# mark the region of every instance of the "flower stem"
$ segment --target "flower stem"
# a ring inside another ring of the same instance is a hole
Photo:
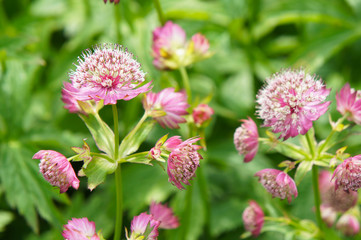
[[[191,212],[192,212],[192,207],[193,185],[191,184],[188,188],[186,192],[185,206],[184,209],[182,218],[182,222],[183,228],[181,234],[182,237],[179,239],[187,239],[187,234],[189,229]]]
[[[123,211],[122,186],[121,166],[119,163],[115,173],[116,189],[116,220],[115,227],[114,240],[119,240],[121,236],[122,224]]]
[[[180,71],[182,77],[183,85],[186,91],[188,98],[188,102],[191,106],[192,100],[192,96],[189,80],[189,78],[185,67],[180,67],[179,71]]]
[[[121,42],[121,37],[122,39],[120,29],[121,16],[120,13],[120,5],[119,3],[119,7],[115,5],[113,8],[114,10],[115,29],[116,39],[117,42]]]
[[[207,239],[211,239],[210,234],[210,221],[211,217],[210,208],[209,194],[208,193],[207,180],[202,167],[199,167],[198,170],[198,181],[201,194],[202,202],[203,202],[203,206],[205,213],[205,224],[204,228],[205,232],[205,238]]]
[[[160,21],[161,25],[164,25],[165,24],[165,20],[164,16],[159,0],[153,0],[157,13],[159,21]]]
[[[112,106],[113,115],[114,125],[114,147],[115,145],[114,152],[114,160],[117,161],[118,159],[119,141],[119,137],[118,120],[118,114],[117,107],[114,103]]]
[[[148,116],[147,112],[145,112],[142,117],[134,128],[127,134],[126,138],[131,138],[139,129]]]
[[[318,150],[318,154],[321,154],[324,149],[326,148],[325,152],[326,151],[330,148],[329,143],[331,140],[333,136],[337,131],[337,126],[343,122],[348,116],[350,114],[346,113],[344,116],[337,120],[336,124],[335,122],[335,127],[332,128],[332,130],[325,140],[319,148]]]
[[[313,164],[312,171],[312,179],[314,195],[315,207],[315,211],[317,224],[319,228],[321,231],[322,233],[323,225],[321,216],[320,205],[321,204],[320,197],[319,187],[318,176],[318,166],[314,165]]]
[[[311,133],[310,135],[311,130],[307,131],[306,135],[306,139],[309,147],[310,153],[312,157],[312,160],[316,160],[314,159],[315,157],[315,153],[316,153],[314,144],[313,143]]]

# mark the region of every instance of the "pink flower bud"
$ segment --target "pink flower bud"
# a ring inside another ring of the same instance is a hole
[[[350,121],[352,121],[359,125],[361,125],[361,91],[356,91],[353,89],[351,89],[349,83],[346,83],[342,89],[336,94],[337,109],[342,115],[349,114],[347,118]]]
[[[350,214],[343,214],[336,224],[336,228],[342,232],[347,236],[351,236],[355,235],[360,231],[360,227],[358,219],[354,216]]]
[[[361,186],[361,155],[356,155],[356,156],[348,158],[336,168],[332,177],[332,179],[335,179],[335,188],[338,189],[339,187],[345,191],[348,192],[349,190],[357,192],[357,191]]]
[[[234,143],[236,148],[240,155],[245,155],[244,160],[244,162],[249,162],[253,159],[256,154],[258,150],[258,133],[257,126],[254,121],[250,118],[247,119],[249,120],[240,120],[244,123],[239,127],[237,128],[234,134]]]
[[[212,115],[214,114],[214,110],[206,104],[200,104],[195,108],[194,107],[193,112],[192,114],[194,121],[197,126],[202,126],[206,121],[210,120]]]
[[[67,240],[100,240],[100,239],[96,232],[95,223],[91,221],[90,221],[85,217],[79,219],[75,218],[71,218],[73,219],[68,221],[68,224],[64,225],[64,231],[62,232],[62,236]]]
[[[131,223],[131,235],[130,237],[126,236],[127,240],[136,240],[140,239],[147,240],[157,240],[158,234],[158,228],[160,224],[160,222],[154,219],[152,215],[148,215],[148,214],[144,212],[139,215],[134,217]]]
[[[261,208],[255,201],[251,200],[250,202],[249,200],[249,205],[244,211],[242,216],[245,228],[249,232],[255,237],[259,235],[264,223],[264,214]]]
[[[257,97],[258,108],[257,113],[261,119],[264,119],[264,126],[270,127],[274,133],[281,133],[280,138],[288,139],[290,137],[294,137],[300,134],[304,135],[312,126],[314,121],[326,112],[330,103],[329,101],[324,102],[331,90],[326,88],[323,82],[315,77],[308,74],[303,70],[291,70],[289,69],[273,75],[270,79],[266,79],[266,85],[258,92]]]
[[[273,197],[277,197],[281,199],[283,199],[287,198],[288,202],[290,203],[292,199],[292,196],[297,197],[298,195],[296,184],[292,178],[284,172],[276,169],[263,169],[255,174],[255,176],[259,177],[259,181],[269,193],[271,193]]]
[[[194,51],[194,55],[198,58],[201,58],[206,56],[208,52],[209,47],[209,43],[207,38],[201,34],[200,33],[194,34],[191,39],[191,41],[193,44]]]
[[[56,186],[60,188],[60,193],[66,192],[70,186],[77,190],[79,186],[79,181],[74,171],[72,166],[69,162],[66,157],[59,153],[55,151],[49,150],[41,150],[34,155],[32,159],[41,159],[39,166],[41,172],[43,176],[51,185]]]
[[[178,227],[179,223],[178,218],[174,215],[173,210],[165,205],[163,205],[159,203],[152,202],[151,206],[150,207],[150,213],[153,217],[156,220],[160,222],[159,228],[166,229],[173,229]]]
[[[320,205],[321,216],[322,220],[326,223],[328,227],[332,227],[337,217],[337,212],[331,207],[329,207],[323,204]]]

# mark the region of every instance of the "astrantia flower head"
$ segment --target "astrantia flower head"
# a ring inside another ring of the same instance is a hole
[[[153,117],[162,127],[175,128],[179,128],[179,123],[183,123],[187,121],[181,116],[189,114],[186,110],[189,106],[187,102],[187,94],[183,91],[175,92],[174,88],[167,88],[157,93],[149,92],[143,100],[143,104],[144,108],[149,116]]]
[[[300,134],[304,135],[312,126],[314,121],[326,112],[330,103],[329,101],[324,102],[331,90],[326,88],[322,81],[317,79],[316,76],[312,76],[303,70],[291,70],[289,69],[273,75],[270,79],[266,79],[266,86],[257,93],[257,113],[260,118],[264,120],[264,126],[270,127],[274,133],[281,133],[280,138],[288,139],[290,137],[294,137]]]
[[[336,228],[341,231],[344,235],[348,236],[352,236],[357,234],[360,230],[360,225],[358,219],[353,215],[349,214],[346,214],[342,215],[336,224]]]
[[[105,44],[101,45],[95,46],[93,51],[88,49],[83,53],[82,58],[78,58],[78,64],[75,71],[72,71],[69,75],[73,89],[67,89],[74,98],[81,101],[92,100],[98,101],[103,99],[105,105],[112,104],[116,104],[117,100],[129,100],[140,94],[150,90],[150,82],[140,87],[138,86],[144,82],[144,73],[140,68],[140,64],[134,59],[132,54],[119,45],[115,44]]]
[[[175,185],[178,189],[184,189],[182,184],[190,185],[189,181],[195,176],[195,172],[199,165],[199,160],[203,158],[197,151],[203,147],[196,145],[192,144],[201,138],[190,138],[177,146],[170,154],[168,159],[167,172],[169,177],[169,181]]]
[[[209,51],[209,43],[207,38],[203,35],[199,33],[196,34],[192,36],[189,46],[190,45],[192,49],[193,62],[194,61],[198,61],[207,58],[212,55]]]
[[[194,108],[192,114],[194,121],[195,124],[199,127],[203,125],[205,123],[210,120],[212,115],[214,114],[214,110],[206,104],[199,104],[198,106]]]
[[[39,166],[41,172],[43,176],[51,185],[56,186],[60,188],[60,193],[66,192],[71,185],[76,190],[79,186],[79,181],[76,175],[72,166],[69,162],[66,157],[59,153],[55,151],[49,150],[41,150],[34,155],[32,159],[41,159]]]
[[[64,231],[62,232],[62,236],[67,240],[101,240],[96,232],[95,223],[91,221],[90,221],[86,218],[81,218],[79,219],[75,218],[71,218],[73,219],[68,221],[68,224],[64,225]]]
[[[181,137],[179,136],[174,136],[167,139],[168,135],[168,134],[159,139],[155,145],[149,152],[151,158],[154,159],[163,161],[165,160],[162,160],[161,155],[163,153],[168,154],[175,149],[178,145],[182,143]]]
[[[357,191],[361,186],[361,155],[356,155],[356,156],[348,158],[336,168],[332,177],[332,179],[335,179],[335,187],[336,189],[340,188],[348,192],[349,190],[353,191]]]
[[[292,196],[297,197],[298,195],[297,189],[296,185],[294,181],[289,175],[282,171],[275,169],[263,169],[255,174],[255,176],[259,177],[259,181],[269,193],[271,193],[273,197],[276,197],[282,199],[288,198],[287,199],[289,203],[292,201]]]
[[[249,205],[244,211],[242,215],[244,225],[247,231],[252,233],[251,234],[255,237],[259,235],[264,223],[264,214],[261,208],[255,201],[251,200],[250,202],[249,200]]]
[[[245,155],[244,160],[244,162],[249,162],[253,159],[256,154],[258,150],[258,133],[257,126],[254,121],[250,118],[249,117],[247,121],[246,119],[240,120],[244,123],[239,127],[237,128],[234,134],[234,144],[236,148],[240,155]]]
[[[359,125],[361,125],[361,91],[356,91],[353,89],[351,89],[349,83],[346,83],[344,87],[336,94],[337,110],[343,115],[348,114],[348,115],[347,119],[354,122]]]
[[[163,205],[159,203],[152,202],[151,206],[150,207],[150,213],[153,217],[156,220],[160,222],[159,228],[166,229],[173,229],[178,227],[179,223],[178,218],[174,215],[173,210],[165,205]]]
[[[152,215],[148,215],[148,214],[144,212],[139,215],[134,217],[131,223],[131,233],[130,237],[128,237],[128,233],[126,234],[127,240],[156,240],[158,236],[158,228],[160,224],[160,222],[154,219]]]

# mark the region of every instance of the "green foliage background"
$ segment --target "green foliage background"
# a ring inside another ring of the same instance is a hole
[[[329,100],[334,101],[335,92],[347,81],[356,89],[360,89],[361,59],[361,0],[352,0],[162,0],[161,4],[166,18],[179,24],[186,30],[188,38],[199,31],[208,38],[214,55],[209,59],[193,65],[189,70],[193,94],[202,98],[213,95],[210,105],[215,109],[216,114],[207,130],[207,157],[201,165],[206,176],[210,200],[210,216],[205,215],[200,195],[198,178],[193,181],[194,192],[187,240],[198,239],[238,239],[243,232],[242,213],[250,198],[259,201],[268,216],[279,216],[285,211],[297,217],[314,220],[310,176],[306,176],[299,186],[299,197],[289,205],[285,202],[270,197],[252,175],[263,168],[276,167],[284,158],[264,146],[251,163],[245,165],[233,146],[233,132],[240,124],[237,120],[250,116],[254,118],[256,93],[267,77],[283,68],[303,66],[306,70],[320,76],[332,90]],[[119,5],[106,4],[101,0],[0,0],[0,239],[61,239],[62,225],[73,217],[87,217],[95,223],[107,239],[111,239],[115,215],[115,188],[113,176],[109,176],[106,182],[91,192],[86,189],[86,178],[81,178],[80,190],[61,195],[44,180],[38,171],[37,160],[31,160],[34,153],[41,149],[54,149],[67,156],[71,156],[70,146],[82,146],[82,139],[87,137],[92,149],[96,149],[90,135],[79,117],[66,112],[60,99],[63,82],[68,80],[67,74],[82,51],[96,44],[106,42],[116,42],[125,46],[139,58],[148,80],[153,80],[155,91],[181,82],[178,71],[160,72],[153,67],[151,53],[152,30],[160,25],[152,0],[121,0]],[[180,192],[168,182],[166,173],[160,168],[133,164],[123,166],[125,217],[125,226],[129,228],[132,217],[147,210],[151,200],[168,201],[178,215],[183,212],[185,191]],[[143,111],[139,97],[131,101],[120,103],[120,134],[124,136],[140,117]],[[156,127],[141,148],[146,150],[153,146],[157,139],[168,132],[172,135],[180,133]],[[285,227],[277,230],[287,234],[271,233],[262,234],[259,239],[302,239],[291,234]],[[330,129],[326,115],[316,122],[317,137],[324,138]],[[360,136],[356,134],[348,140],[348,153],[360,154]],[[182,230],[162,231],[159,239],[178,239]],[[111,124],[111,108],[105,107],[101,112],[107,122]],[[333,103],[329,112],[336,118],[338,114]],[[207,218],[209,218],[210,235],[205,234]],[[355,239],[361,239],[360,233]]]

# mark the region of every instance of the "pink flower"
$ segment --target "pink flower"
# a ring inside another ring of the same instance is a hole
[[[79,181],[71,165],[65,156],[55,151],[51,150],[41,150],[34,155],[32,159],[41,159],[39,166],[41,172],[43,176],[51,185],[56,186],[60,188],[60,193],[66,192],[71,185],[74,189],[78,189],[79,185]]]
[[[159,228],[166,229],[173,229],[178,227],[179,223],[178,218],[174,215],[173,210],[165,205],[163,205],[159,203],[152,202],[151,206],[150,207],[150,213],[153,217],[156,220],[160,222]]]
[[[174,136],[168,139],[167,138],[168,134],[158,140],[155,146],[149,152],[151,158],[154,159],[161,159],[161,155],[163,151],[164,152],[168,153],[175,149],[178,145],[182,143],[180,136]]]
[[[187,102],[187,96],[185,92],[175,92],[173,88],[167,88],[157,93],[149,92],[143,100],[143,105],[149,116],[153,117],[164,129],[165,127],[172,128],[179,128],[179,123],[184,123],[187,121],[181,115],[186,115],[189,113],[185,110],[190,106]]]
[[[77,101],[67,89],[73,89],[75,90],[70,83],[66,82],[64,84],[64,89],[62,89],[62,100],[65,104],[64,108],[68,109],[70,113],[73,113],[86,114],[80,107]]]
[[[257,126],[254,121],[250,118],[248,116],[248,120],[245,119],[241,120],[244,123],[239,127],[237,128],[234,134],[234,143],[236,148],[240,155],[245,155],[244,162],[249,162],[253,159],[256,154],[258,150],[258,137],[259,137],[258,133]]]
[[[95,223],[91,221],[90,221],[85,217],[83,218],[78,219],[76,218],[72,218],[72,220],[68,220],[68,224],[64,225],[64,231],[62,232],[62,236],[67,240],[98,240],[100,239],[96,232]]]
[[[361,92],[359,91],[355,91],[354,89],[350,89],[350,87],[349,83],[346,83],[344,87],[336,94],[337,109],[342,115],[349,114],[347,118],[350,121],[352,121],[359,125],[361,125]]]
[[[193,46],[194,58],[199,59],[205,58],[209,56],[209,51],[208,53],[209,47],[209,43],[207,38],[203,35],[199,33],[196,34],[191,37],[191,44],[193,44]]]
[[[313,76],[306,74],[304,70],[291,70],[289,69],[273,75],[270,79],[266,79],[267,85],[259,91],[257,98],[258,108],[257,113],[261,119],[264,119],[264,126],[270,127],[274,133],[281,133],[280,138],[288,139],[290,137],[294,137],[300,134],[304,135],[312,126],[314,121],[326,112],[330,103],[329,101],[323,103],[331,90],[326,88],[322,81]]]
[[[346,193],[342,188],[335,189],[335,183],[331,182],[332,176],[330,172],[326,170],[322,170],[319,175],[319,186],[322,202],[325,207],[331,207],[334,211],[341,212],[345,212],[357,204],[358,196],[357,192],[351,191]]]
[[[211,116],[214,114],[214,110],[206,104],[199,104],[198,106],[193,109],[193,113],[192,114],[194,121],[197,126],[202,126],[206,121],[210,120]]]
[[[142,70],[140,70],[140,64],[132,57],[134,56],[119,45],[115,44],[102,44],[94,47],[94,52],[88,49],[83,53],[82,58],[78,58],[78,65],[76,65],[76,70],[69,74],[72,86],[71,88],[66,86],[66,90],[77,100],[81,101],[92,100],[98,101],[103,99],[105,105],[112,104],[116,104],[117,100],[129,100],[140,94],[150,90],[150,83],[148,83],[143,86],[139,87],[140,84],[144,82],[144,74]]]
[[[250,202],[249,200],[249,205],[244,211],[242,216],[245,228],[249,232],[255,237],[259,235],[264,223],[264,214],[261,208],[255,201],[251,200]]]
[[[110,3],[113,3],[114,1],[114,4],[118,4],[120,0],[109,0]],[[104,0],[104,3],[107,3],[107,0]]]
[[[290,203],[292,199],[292,196],[297,197],[298,195],[296,184],[292,178],[284,172],[276,169],[263,169],[255,174],[255,176],[259,177],[259,181],[269,193],[271,193],[273,197],[277,197],[281,199],[283,199],[287,198],[288,202]]]
[[[203,158],[197,151],[203,147],[196,145],[191,145],[201,138],[190,138],[177,146],[170,154],[168,159],[167,172],[169,177],[169,181],[174,184],[177,188],[181,189],[185,189],[182,184],[190,185],[189,180],[193,179],[195,175],[196,170],[199,165],[199,160]]]
[[[342,232],[347,236],[351,236],[355,235],[360,231],[360,227],[358,219],[354,216],[350,214],[343,214],[336,224],[336,228]]]
[[[160,224],[160,222],[154,219],[152,215],[149,215],[144,212],[139,215],[134,217],[131,223],[131,235],[129,238],[127,233],[127,240],[136,240],[140,239],[149,240],[156,240],[158,236],[158,228]]]
[[[348,192],[349,190],[357,192],[357,191],[361,186],[361,155],[356,155],[356,156],[348,158],[336,168],[333,174],[332,179],[335,179],[335,187],[337,190],[340,186],[344,191]]]

